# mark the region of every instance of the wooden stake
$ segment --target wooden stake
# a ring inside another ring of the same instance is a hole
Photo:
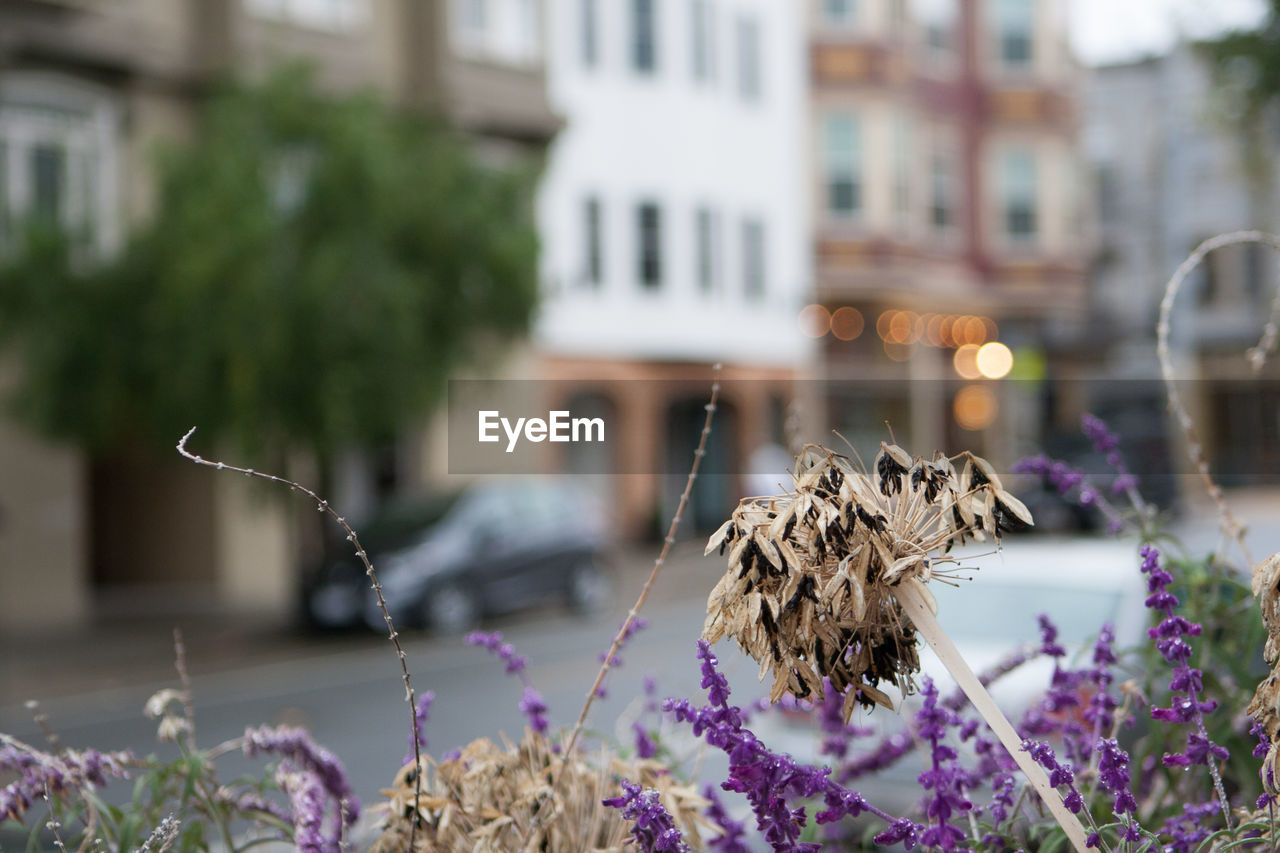
[[[1086,833],[1077,816],[1068,811],[1057,791],[1050,783],[1042,768],[1021,747],[1021,739],[985,689],[942,628],[917,585],[918,581],[911,579],[895,588],[895,596],[921,635],[935,651],[968,698],[1009,752],[1064,831],[1078,853],[1086,853]]]

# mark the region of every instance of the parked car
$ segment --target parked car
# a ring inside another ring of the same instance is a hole
[[[360,538],[378,574],[387,606],[397,625],[429,627],[445,634],[471,629],[483,616],[512,611],[559,597],[583,612],[606,607],[612,596],[607,518],[599,501],[569,482],[529,477],[516,480],[477,483],[461,491],[390,509],[365,524]],[[363,623],[379,631],[386,627],[363,566],[353,553],[328,563],[303,586],[304,613],[311,624],[326,628],[352,627]]]

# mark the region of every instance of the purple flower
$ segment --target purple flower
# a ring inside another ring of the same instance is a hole
[[[1171,842],[1164,845],[1163,849],[1172,853],[1191,853],[1199,848],[1200,844],[1212,833],[1212,827],[1206,822],[1219,812],[1220,807],[1215,799],[1201,804],[1188,803],[1183,805],[1183,814],[1166,820],[1161,833],[1168,836]]]
[[[540,693],[531,686],[525,686],[523,694],[519,704],[519,709],[527,718],[532,729],[540,734],[545,734],[549,726],[546,716],[547,708]]]
[[[620,796],[603,800],[603,805],[621,809],[624,818],[633,822],[631,834],[638,850],[650,853],[657,851],[670,851],[674,853],[688,853],[689,848],[660,799],[658,791],[644,788],[623,778],[621,785],[624,793]]]
[[[409,737],[410,745],[410,750],[403,759],[402,764],[407,764],[413,761],[415,752],[415,733],[416,735],[416,746],[419,751],[426,750],[428,743],[425,733],[426,726],[429,719],[429,712],[435,696],[433,691],[425,691],[419,699],[415,709],[415,731],[410,733]]]
[[[939,706],[937,689],[931,678],[924,677],[921,690],[923,705],[916,715],[918,736],[929,743],[931,767],[918,777],[918,781],[927,792],[924,802],[925,815],[935,821],[919,838],[924,847],[937,847],[949,853],[965,838],[965,833],[948,822],[953,814],[964,815],[972,809],[972,805],[963,795],[962,775],[956,763],[957,751],[942,743],[948,728],[959,723],[958,715],[946,708]]]
[[[812,851],[816,846],[799,842],[807,820],[805,809],[790,809],[787,798],[821,799],[826,808],[814,815],[817,823],[831,823],[843,817],[869,813],[890,824],[878,843],[903,843],[909,847],[915,844],[921,828],[912,822],[898,819],[869,804],[861,794],[843,787],[830,779],[830,769],[800,765],[792,757],[772,752],[750,731],[744,727],[741,709],[728,704],[730,694],[727,680],[716,670],[716,659],[705,639],[698,642],[698,656],[702,662],[702,683],[712,703],[700,708],[683,699],[667,699],[663,708],[678,721],[690,724],[694,734],[729,756],[729,774],[721,788],[745,795],[756,817],[757,828],[775,851]]]
[[[637,720],[632,725],[636,750],[638,757],[645,759],[651,758],[657,753],[657,747],[647,729]]]
[[[0,822],[10,818],[19,821],[33,802],[43,801],[47,795],[70,791],[87,790],[104,786],[109,780],[128,778],[128,767],[136,761],[130,752],[101,752],[94,750],[67,750],[55,756],[36,750],[10,745],[0,748],[0,769],[17,775],[17,779],[0,789]]]
[[[1079,813],[1083,807],[1083,800],[1074,783],[1075,777],[1074,770],[1070,764],[1059,763],[1052,747],[1043,741],[1034,741],[1023,738],[1022,749],[1028,753],[1036,763],[1049,772],[1049,783],[1055,787],[1067,787],[1067,793],[1063,799],[1065,807],[1073,813]]]
[[[505,663],[505,670],[508,675],[522,675],[527,664],[527,659],[517,654],[513,646],[503,642],[503,635],[499,632],[487,633],[476,631],[468,635],[465,640],[467,644],[486,648],[489,652],[497,657]]]
[[[1118,815],[1133,815],[1138,807],[1130,788],[1129,757],[1115,739],[1101,739],[1098,744],[1099,756],[1098,770],[1100,782],[1103,788],[1114,795],[1113,811]]]
[[[1211,712],[1218,706],[1214,700],[1202,701],[1199,697],[1203,688],[1201,671],[1188,665],[1193,649],[1184,638],[1200,636],[1201,626],[1175,614],[1174,609],[1179,604],[1178,600],[1167,588],[1174,578],[1160,565],[1160,553],[1152,546],[1143,546],[1141,571],[1148,576],[1148,596],[1146,606],[1162,616],[1160,623],[1147,631],[1157,648],[1169,663],[1174,665],[1170,688],[1172,695],[1168,708],[1152,707],[1150,716],[1163,722],[1192,724],[1196,729],[1188,736],[1187,745],[1183,752],[1164,755],[1162,761],[1167,766],[1181,766],[1208,765],[1211,759],[1225,760],[1230,756],[1226,749],[1209,741],[1202,714]]]
[[[336,853],[339,849],[337,838],[326,839],[323,832],[323,824],[326,807],[324,786],[314,773],[293,768],[286,761],[277,774],[277,782],[289,797],[293,817],[294,835],[293,839],[296,849],[305,853]]]
[[[263,755],[270,755],[283,759],[282,771],[289,774],[310,776],[333,801],[342,824],[349,826],[359,817],[360,806],[341,763],[332,753],[314,743],[304,730],[290,727],[263,727],[247,729],[244,738],[243,752],[251,758]],[[342,832],[340,828],[334,832],[334,843]]]
[[[721,829],[721,835],[708,840],[708,847],[721,853],[750,853],[750,849],[745,842],[745,827],[743,822],[732,819],[723,805],[712,786],[708,785],[703,789],[703,795],[709,802],[706,812],[706,817]]]
[[[524,687],[522,696],[518,704],[519,709],[526,717],[532,729],[542,735],[548,730],[547,709],[542,696],[531,684],[526,671],[527,659],[517,654],[513,646],[503,641],[503,636],[500,632],[486,633],[477,631],[468,635],[466,639],[467,644],[483,647],[506,664],[505,670],[508,675],[517,675]]]
[[[1110,430],[1106,423],[1092,414],[1087,413],[1082,416],[1082,429],[1091,442],[1095,450],[1099,453],[1108,453],[1115,450],[1121,444],[1118,436]]]
[[[649,625],[648,620],[638,615],[629,624],[624,621],[620,629],[625,626],[625,630],[618,641],[618,648],[619,652],[632,638],[635,634]],[[616,651],[608,663],[608,668],[612,669],[623,665],[623,660]],[[596,691],[596,696],[602,698],[606,697],[607,691],[603,680]],[[597,656],[600,663],[605,663],[608,652],[602,652]]]

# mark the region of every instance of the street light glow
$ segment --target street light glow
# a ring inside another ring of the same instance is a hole
[[[1009,348],[1004,344],[997,341],[993,341],[982,345],[976,351],[975,366],[980,374],[989,379],[1001,379],[1009,373],[1013,365],[1013,355]]]

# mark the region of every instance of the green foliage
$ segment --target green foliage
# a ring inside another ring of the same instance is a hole
[[[192,141],[163,152],[155,214],[114,259],[99,263],[78,257],[68,236],[33,228],[21,252],[0,271],[0,341],[20,350],[25,371],[16,397],[20,413],[46,433],[98,449],[129,439],[168,445],[195,423],[207,439],[228,438],[253,455],[304,444],[323,457],[343,443],[381,441],[439,401],[449,373],[526,330],[535,304],[537,239],[532,219],[533,169],[481,167],[462,140],[431,121],[399,115],[370,96],[329,97],[317,93],[307,72],[294,68],[277,73],[261,85],[229,84],[209,99]]]
[[[1280,0],[1270,0],[1265,19],[1257,29],[1232,31],[1220,37],[1202,42],[1200,47],[1213,64],[1223,82],[1239,90],[1242,97],[1241,105],[1245,119],[1256,120],[1268,106],[1280,98]]]

